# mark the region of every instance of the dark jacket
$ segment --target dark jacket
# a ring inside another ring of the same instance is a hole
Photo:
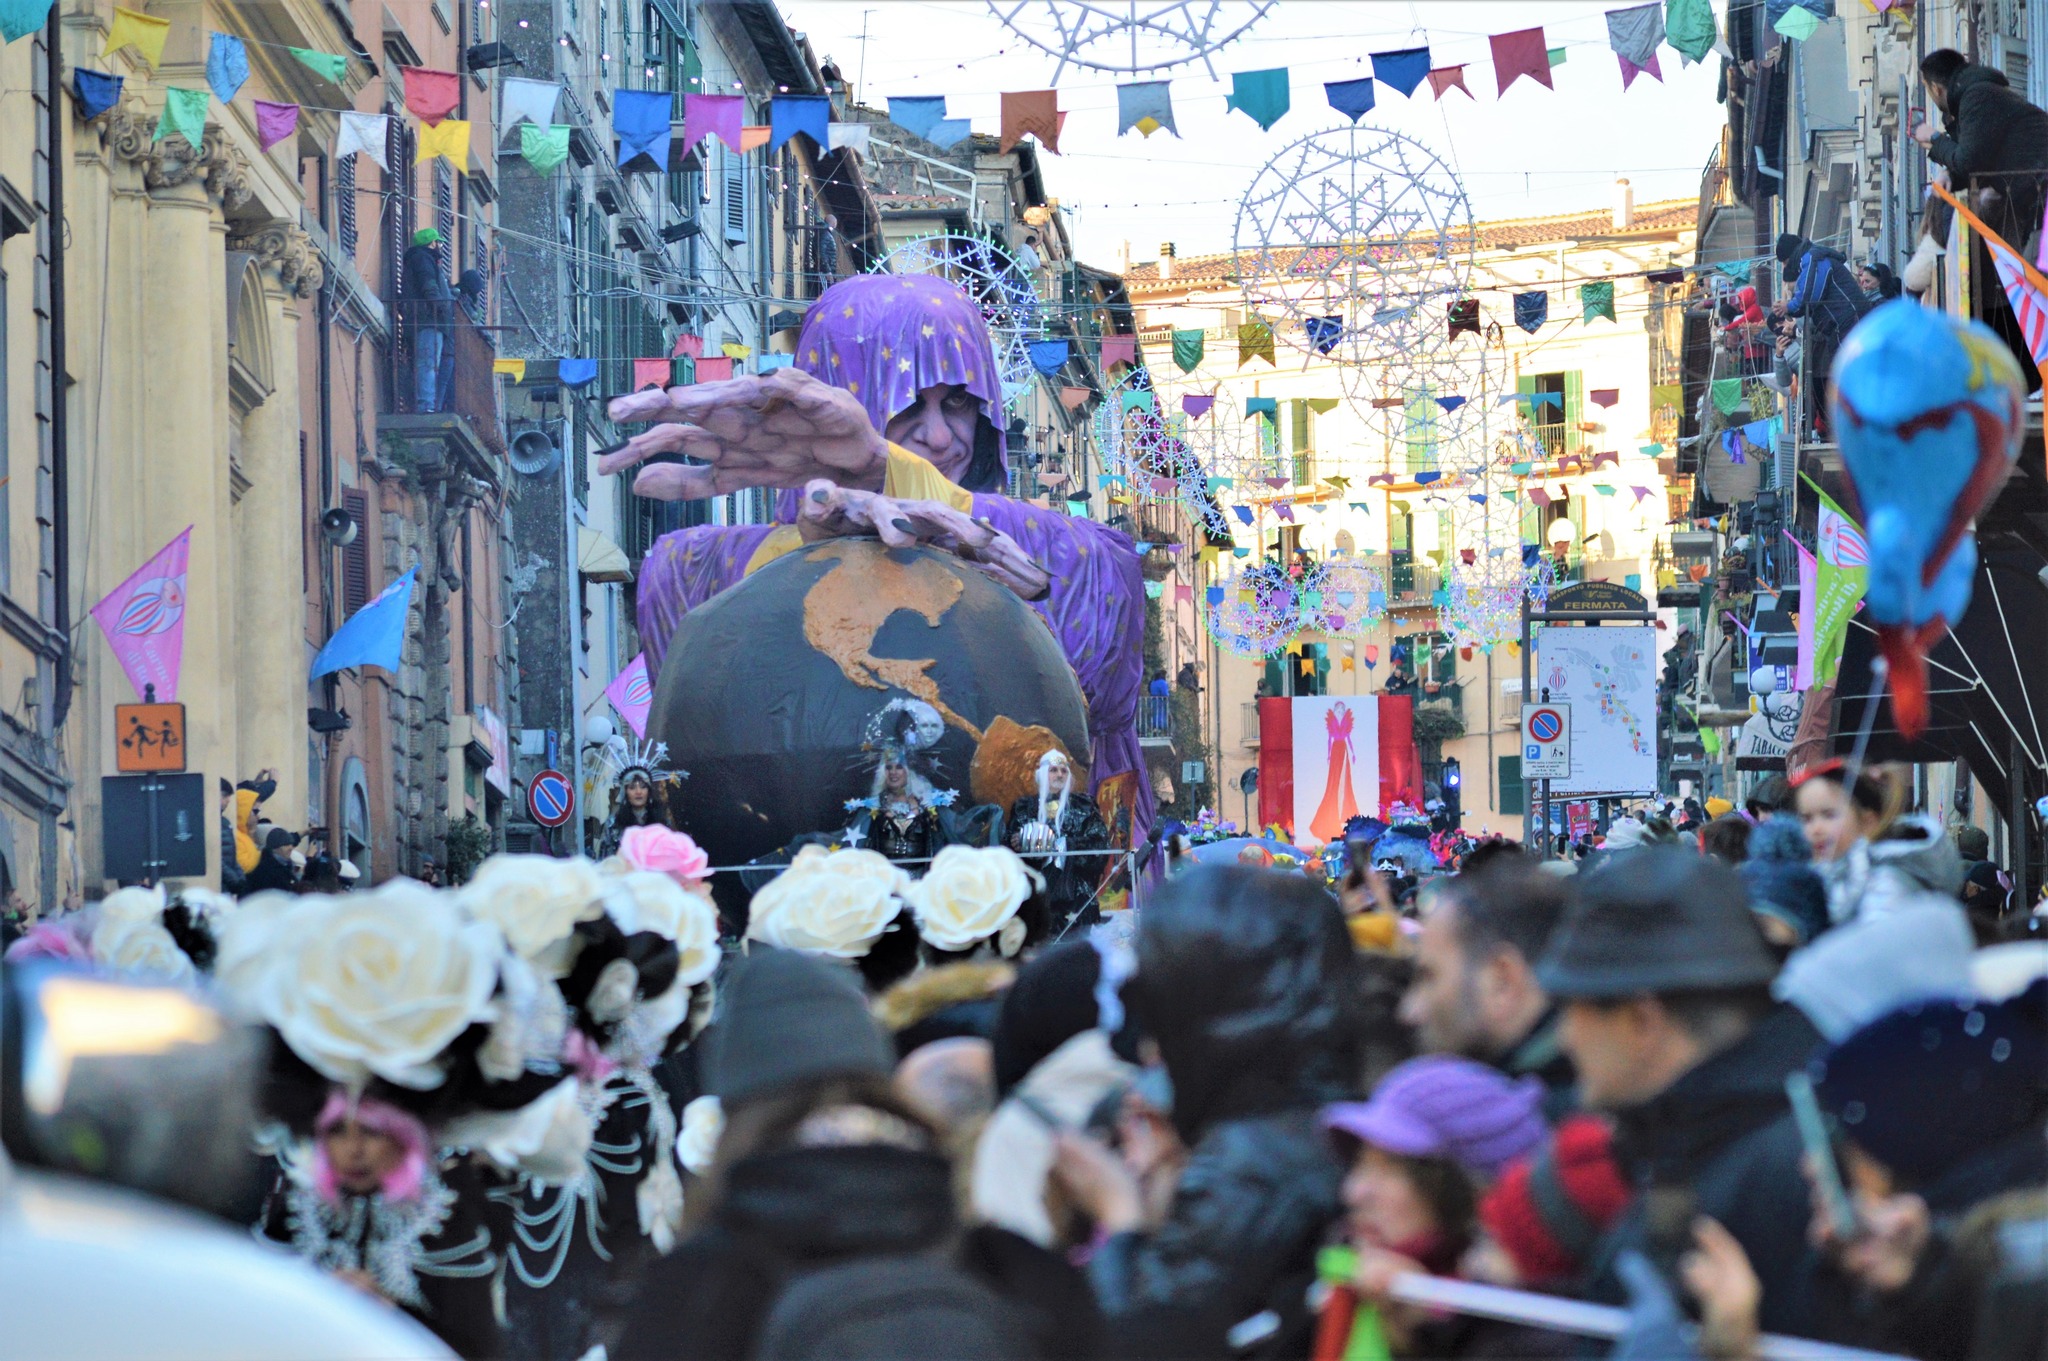
[[[1312,1329],[1305,1293],[1313,1278],[1315,1248],[1339,1209],[1343,1166],[1318,1121],[1321,1106],[1350,1094],[1357,1073],[1355,955],[1334,900],[1303,878],[1235,867],[1198,868],[1167,884],[1139,922],[1136,975],[1123,991],[1133,1021],[1159,1045],[1173,1090],[1172,1119],[1191,1154],[1164,1222],[1154,1233],[1113,1238],[1095,1257],[1088,1272],[1110,1323],[1110,1351],[1123,1357],[1229,1355],[1226,1333],[1267,1310],[1276,1317],[1266,1342],[1240,1355],[1305,1354]]]
[[[1811,1195],[1801,1169],[1802,1146],[1783,1087],[1785,1077],[1803,1066],[1821,1042],[1818,1032],[1794,1009],[1780,1004],[1734,1045],[1704,1060],[1651,1100],[1616,1115],[1615,1153],[1638,1194],[1595,1251],[1590,1294],[1602,1303],[1623,1304],[1627,1299],[1612,1266],[1623,1249],[1639,1249],[1673,1281],[1677,1259],[1692,1248],[1692,1220],[1702,1214],[1721,1222],[1745,1249],[1763,1287],[1759,1321],[1766,1331],[1811,1336],[1813,1253],[1807,1242]]]
[[[409,321],[416,326],[448,326],[454,321],[453,293],[437,253],[428,245],[412,245],[404,253],[404,282],[401,298],[406,307]]]
[[[1558,1037],[1561,1013],[1555,1007],[1545,1013],[1527,1035],[1492,1065],[1510,1077],[1535,1077],[1544,1087],[1543,1111],[1546,1121],[1551,1124],[1578,1110],[1577,1077],[1571,1059],[1563,1050]]]
[[[884,1256],[945,1261],[995,1293],[1011,1313],[1006,1323],[1028,1338],[1032,1358],[1092,1357],[1099,1353],[1099,1315],[1079,1275],[1057,1257],[1012,1234],[982,1227],[962,1234],[954,1214],[950,1166],[943,1157],[887,1146],[795,1148],[758,1155],[733,1166],[711,1220],[647,1272],[622,1338],[610,1354],[625,1361],[745,1361],[756,1353],[762,1330],[784,1289],[806,1272]],[[905,1354],[939,1355],[924,1338],[924,1347]]]
[[[289,860],[281,860],[272,852],[264,851],[257,866],[244,877],[242,891],[251,894],[262,891],[292,891],[296,883],[296,870]]]
[[[1839,251],[1805,242],[1795,262],[1787,263],[1786,280],[1794,286],[1785,303],[1788,314],[1812,319],[1830,338],[1839,339],[1874,305],[1864,296],[1844,255]]]
[[[2004,172],[2048,171],[2048,113],[2030,104],[2020,92],[2012,89],[2003,73],[1987,66],[1971,65],[1958,72],[1947,89],[1947,130],[1934,138],[1928,149],[1929,159],[1949,169],[1960,197],[1971,177],[1995,175]],[[1997,181],[1987,179],[1982,187],[2006,187]]]

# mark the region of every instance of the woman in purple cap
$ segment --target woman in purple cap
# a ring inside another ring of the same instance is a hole
[[[929,545],[957,553],[1035,604],[1059,640],[1089,703],[1091,789],[1127,772],[1136,778],[1131,804],[1135,836],[1142,837],[1152,816],[1152,796],[1134,725],[1142,675],[1143,581],[1131,538],[1105,526],[1008,498],[1000,374],[980,311],[957,285],[931,276],[865,275],[836,283],[810,306],[798,339],[792,370],[620,397],[610,403],[611,420],[652,426],[599,460],[600,474],[615,473],[659,455],[684,455],[694,463],[653,463],[635,477],[635,493],[662,500],[701,499],[755,487],[783,488],[775,525],[690,527],[664,536],[648,551],[638,596],[638,624],[653,675],[681,615],[768,562],[809,542],[842,535],[877,536],[889,546]]]

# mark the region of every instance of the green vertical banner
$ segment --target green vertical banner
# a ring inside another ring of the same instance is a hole
[[[1819,499],[1817,523],[1816,584],[1814,610],[1814,684],[1831,686],[1837,679],[1848,622],[1865,594],[1868,574],[1868,549],[1861,527],[1830,498],[1809,480]]]

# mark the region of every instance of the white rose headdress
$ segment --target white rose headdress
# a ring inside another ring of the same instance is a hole
[[[785,871],[760,889],[751,900],[747,937],[780,948],[845,959],[863,958],[903,911],[910,876],[877,852],[859,849],[827,850],[807,846]]]
[[[922,938],[933,947],[950,952],[966,951],[992,939],[1003,957],[1014,956],[1024,943],[1026,924],[1017,914],[1044,881],[1008,848],[951,846],[941,849],[924,877],[911,885],[907,896]]]

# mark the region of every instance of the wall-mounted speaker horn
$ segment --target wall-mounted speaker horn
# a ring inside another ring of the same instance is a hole
[[[508,460],[515,471],[526,476],[540,476],[552,472],[560,459],[560,450],[548,434],[538,429],[529,429],[512,438]]]
[[[329,543],[337,547],[343,547],[353,543],[359,535],[360,527],[347,510],[337,507],[324,511],[320,522],[322,535]]]

